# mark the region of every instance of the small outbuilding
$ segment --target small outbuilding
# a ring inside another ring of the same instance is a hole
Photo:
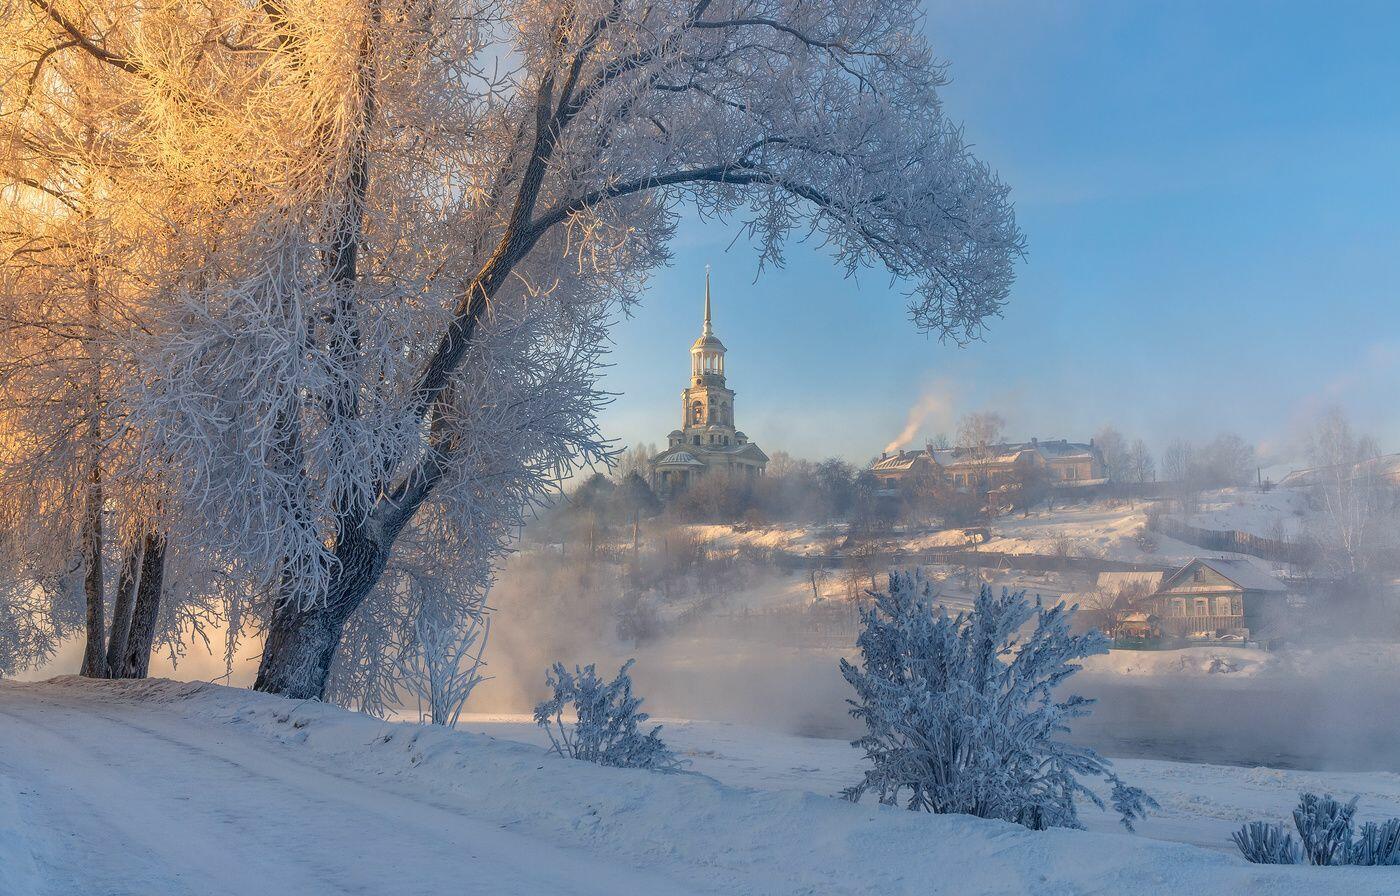
[[[1119,646],[1132,646],[1136,644],[1147,644],[1161,640],[1162,636],[1160,621],[1156,616],[1146,612],[1137,611],[1124,614],[1111,626],[1109,634]]]

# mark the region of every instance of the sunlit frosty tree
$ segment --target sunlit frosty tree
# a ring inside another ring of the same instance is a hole
[[[161,505],[205,554],[235,558],[254,578],[249,592],[271,595],[258,688],[304,698],[323,695],[345,629],[397,565],[399,539],[423,526],[415,540],[487,577],[523,514],[573,461],[604,457],[594,415],[605,399],[596,382],[609,322],[639,295],[687,207],[703,218],[737,218],[765,264],[780,264],[790,235],[814,239],[847,274],[880,268],[907,293],[914,326],[955,342],[976,338],[1007,300],[1022,242],[1004,185],[970,150],[938,101],[944,71],[931,55],[914,0],[538,0],[275,0],[148,7],[127,1],[7,0],[5,26],[23,49],[17,84],[50,59],[76,57],[121,85],[132,160],[124,187],[162,246],[139,324],[105,336],[140,364],[125,381],[121,419],[140,446],[121,455],[120,481],[160,481],[173,491]]]

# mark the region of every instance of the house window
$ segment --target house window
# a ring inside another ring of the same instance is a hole
[[[1186,602],[1185,598],[1171,598],[1171,615],[1176,616],[1186,616]]]
[[[1220,616],[1227,616],[1232,615],[1231,604],[1231,598],[1222,596],[1215,599],[1216,610],[1215,615]]]
[[[1210,615],[1210,611],[1209,606],[1210,602],[1209,598],[1202,597],[1194,598],[1194,615],[1201,616],[1206,616]]]
[[[701,437],[698,435],[694,435],[692,439],[693,444],[697,446],[701,444]]]

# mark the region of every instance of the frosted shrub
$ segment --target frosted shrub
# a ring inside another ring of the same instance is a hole
[[[490,619],[479,613],[455,619],[438,619],[420,615],[414,622],[412,638],[396,659],[396,670],[403,687],[416,697],[419,709],[419,721],[455,728],[466,703],[477,685],[488,679],[483,672],[485,647],[489,638]]]
[[[570,672],[559,662],[546,672],[546,681],[554,695],[537,705],[534,714],[535,722],[548,732],[554,753],[608,766],[653,769],[674,769],[682,764],[658,737],[662,726],[656,726],[646,735],[638,727],[650,717],[639,710],[642,699],[633,695],[629,669],[636,660],[628,660],[610,684],[597,677],[593,664]],[[566,706],[572,706],[575,722],[569,725],[563,718]]]
[[[1349,850],[1349,865],[1400,865],[1400,818],[1392,818],[1380,824],[1368,822],[1363,825],[1359,834]]]
[[[1330,865],[1346,863],[1349,857],[1352,834],[1352,824],[1357,802],[1355,797],[1347,804],[1338,803],[1330,794],[1320,797],[1314,794],[1305,793],[1301,795],[1299,806],[1293,812],[1294,823],[1299,833],[1302,847],[1310,863],[1314,865]]]
[[[1356,797],[1344,805],[1329,795],[1320,796],[1304,792],[1293,815],[1301,846],[1295,846],[1292,837],[1280,823],[1251,822],[1231,836],[1248,862],[1267,864],[1357,865],[1400,865],[1400,819],[1391,819],[1382,823],[1366,822],[1356,834],[1353,825],[1357,802]]]
[[[1073,661],[1107,651],[1107,640],[1097,632],[1075,636],[1070,630],[1073,609],[1028,602],[1023,592],[994,594],[984,585],[972,611],[952,617],[936,606],[932,584],[917,571],[891,574],[888,592],[871,594],[874,604],[863,611],[859,666],[841,661],[841,671],[856,693],[851,714],[866,725],[867,735],[853,742],[871,763],[862,781],[842,794],[854,802],[872,789],[882,803],[938,813],[961,813],[1016,822],[1032,828],[1081,827],[1075,805],[1078,796],[1104,809],[1103,802],[1079,781],[1084,776],[1103,776],[1112,786],[1111,801],[1126,828],[1157,804],[1140,789],[1129,786],[1111,772],[1109,762],[1090,750],[1062,742],[1071,720],[1088,714],[1092,701],[1076,695],[1058,701],[1053,692],[1079,668]],[[1021,630],[1033,621],[1033,630],[1022,639]]]
[[[1281,825],[1255,821],[1247,824],[1231,837],[1248,861],[1263,864],[1299,864],[1302,860],[1302,854],[1293,839],[1292,835],[1286,832]]]

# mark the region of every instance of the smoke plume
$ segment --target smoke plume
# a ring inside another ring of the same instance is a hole
[[[934,421],[937,426],[944,429],[949,428],[952,420],[952,400],[946,385],[940,384],[925,391],[909,409],[904,426],[898,435],[884,448],[884,452],[893,452],[911,443],[930,421]]]

